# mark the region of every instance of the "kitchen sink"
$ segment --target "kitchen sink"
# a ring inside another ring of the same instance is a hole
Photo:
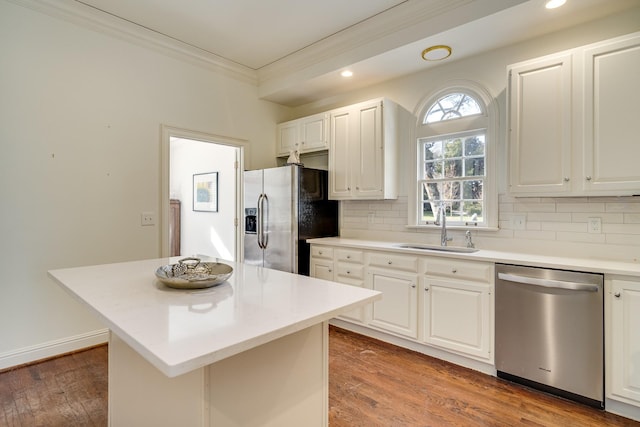
[[[433,245],[414,243],[403,243],[399,244],[395,244],[394,246],[399,248],[410,249],[415,249],[429,251],[454,252],[452,253],[473,253],[478,251],[478,249],[465,247],[447,246]]]

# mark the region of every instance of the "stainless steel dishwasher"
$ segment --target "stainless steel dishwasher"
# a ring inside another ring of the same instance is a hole
[[[496,264],[496,293],[495,297],[496,315],[495,321],[496,335],[495,361],[498,377],[523,384],[599,408],[604,408],[603,293],[603,275],[599,274],[500,264]]]

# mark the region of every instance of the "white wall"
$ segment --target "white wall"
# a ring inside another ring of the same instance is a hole
[[[0,193],[2,197],[0,213],[0,361],[23,350],[102,329],[102,325],[80,305],[60,289],[46,274],[48,269],[158,257],[160,253],[160,226],[140,227],[140,213],[146,211],[160,212],[160,124],[237,138],[250,141],[245,167],[267,167],[275,165],[275,123],[283,119],[287,109],[257,99],[257,87],[114,37],[5,1],[0,1]]]
[[[576,47],[640,30],[640,7],[627,12],[527,42],[499,49],[364,89],[300,107],[293,111],[292,117],[299,117],[332,108],[382,96],[390,98],[412,112],[417,113],[426,95],[453,80],[464,79],[480,83],[496,98],[500,112],[498,175],[500,196],[499,205],[500,232],[473,232],[478,247],[500,249],[587,256],[640,262],[640,198],[549,198],[515,199],[506,195],[506,145],[505,138],[507,65],[528,59]],[[402,142],[399,170],[405,183],[401,188],[401,197],[396,201],[373,202],[359,201],[341,202],[341,236],[358,237],[380,240],[439,242],[439,231],[413,231],[407,228],[407,182],[414,177],[413,166],[414,162],[409,156],[408,145],[415,143],[411,137]],[[591,216],[602,218],[603,234],[588,234],[587,229],[587,218]],[[509,219],[515,213],[527,215],[527,230],[513,230]],[[453,231],[454,244],[464,245],[463,231]],[[374,212],[374,223],[368,223],[367,214]]]
[[[236,214],[236,171],[234,166],[237,148],[204,142],[172,138],[170,154],[170,198],[181,200],[181,256],[206,255],[234,261],[236,245],[234,221]],[[207,173],[218,172],[218,212],[193,211],[193,174]]]

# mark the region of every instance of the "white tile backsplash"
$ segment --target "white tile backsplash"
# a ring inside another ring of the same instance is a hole
[[[640,198],[634,197],[550,198],[515,198],[502,194],[499,198],[499,231],[483,231],[473,230],[474,241],[481,247],[489,249],[508,248],[536,252],[551,252],[616,259],[620,258],[631,259],[640,258]],[[406,195],[396,200],[384,201],[342,201],[341,206],[341,236],[380,240],[417,241],[435,244],[439,238],[439,229],[419,229],[407,227],[408,203]],[[601,218],[603,233],[588,233],[588,218]],[[513,215],[526,215],[525,230],[514,230],[511,219]],[[464,241],[462,230],[451,230],[455,245],[462,245]]]

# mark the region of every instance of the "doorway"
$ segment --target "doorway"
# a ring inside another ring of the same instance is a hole
[[[239,222],[239,214],[241,207],[241,172],[243,168],[243,153],[245,141],[232,138],[167,127],[163,126],[162,145],[163,164],[162,179],[162,225],[161,240],[162,256],[207,256],[230,261],[239,260],[241,252]]]

